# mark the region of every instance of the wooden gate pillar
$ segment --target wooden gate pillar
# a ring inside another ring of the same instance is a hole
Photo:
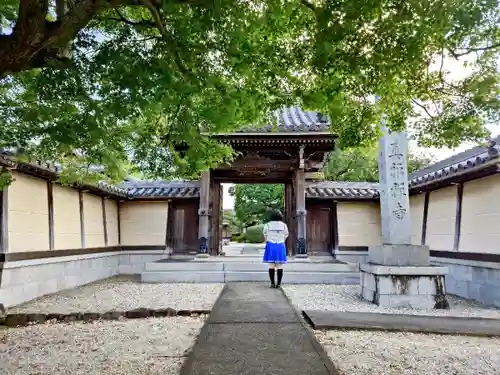
[[[5,262],[5,253],[7,253],[9,248],[8,239],[9,241],[8,232],[8,192],[9,186],[4,187],[3,191],[0,191],[0,279],[1,277],[1,272],[3,265],[4,260]]]
[[[287,226],[289,230],[289,235],[286,242],[287,250],[288,255],[291,255],[295,253],[294,248],[295,250],[295,224],[294,220],[295,210],[293,191],[293,184],[294,183],[290,182],[285,184],[285,219]]]
[[[201,173],[200,188],[200,197],[198,214],[199,216],[199,221],[198,242],[199,240],[198,256],[202,257],[209,256],[209,242],[210,220],[210,171],[205,171]]]
[[[294,172],[294,178],[296,205],[297,240],[296,245],[296,257],[305,258],[308,256],[307,241],[307,219],[306,217],[307,213],[305,203],[305,175],[303,161],[303,148],[301,148],[299,164],[299,168]]]
[[[219,250],[221,241],[220,231],[221,221],[221,189],[222,187],[220,182],[214,181],[212,185],[212,199],[211,222],[211,231],[210,254],[215,256],[219,254]]]

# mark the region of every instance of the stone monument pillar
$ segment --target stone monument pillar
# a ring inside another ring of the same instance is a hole
[[[198,212],[199,216],[199,233],[198,237],[199,241],[199,245],[197,257],[209,257],[209,231],[210,221],[209,223],[210,215],[209,209],[210,201],[210,171],[204,171],[201,175],[200,195],[199,208]]]
[[[428,246],[411,244],[411,227],[407,164],[407,136],[405,132],[397,133],[384,129],[384,134],[379,142],[379,168],[381,224],[382,232],[382,245],[369,246],[368,263],[360,265],[361,275],[362,297],[380,306],[423,308],[447,308],[448,304],[446,299],[445,284],[445,276],[448,271],[447,267],[430,266],[430,254]]]

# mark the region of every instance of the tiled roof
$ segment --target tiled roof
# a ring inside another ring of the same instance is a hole
[[[475,170],[491,163],[500,163],[500,136],[491,141],[488,146],[478,146],[458,154],[409,175],[409,183],[410,189],[418,189],[428,184],[447,179],[459,174]],[[99,182],[97,186],[83,185],[91,190],[96,189],[123,198],[198,198],[200,193],[200,185],[198,181],[140,181],[128,181],[117,186],[104,182]],[[321,181],[323,182],[310,182],[306,184],[306,197],[321,199],[379,199],[378,183]],[[56,177],[61,170],[60,166],[56,164],[38,162],[26,163],[17,163],[12,157],[12,153],[0,149],[0,166],[15,169],[29,173],[34,173],[51,178]],[[295,129],[299,124],[295,122],[299,117],[296,112],[292,122],[287,122],[286,129]],[[290,115],[295,109],[288,109]]]
[[[127,182],[119,186],[127,190],[130,198],[192,198],[199,197],[200,189],[200,184],[196,181],[136,181],[132,182]]]
[[[455,175],[474,169],[479,168],[487,163],[497,160],[500,162],[500,136],[490,141],[489,146],[479,146],[475,147],[433,164],[428,167],[410,174],[409,179],[409,184],[410,188],[420,187],[430,183],[449,178],[451,178]]]
[[[12,153],[4,150],[0,150],[0,164],[17,171],[32,173],[50,178],[57,178],[57,176],[61,171],[61,165],[56,163],[43,162],[36,160],[29,163],[18,163],[14,158]],[[129,195],[127,190],[100,180],[96,185],[83,184],[81,186],[91,190],[95,189],[123,198],[125,198]]]
[[[196,181],[178,181],[164,182],[136,181],[123,184],[120,186],[128,190],[130,198],[190,198],[199,197],[199,190],[200,184]],[[307,198],[349,199],[378,199],[378,184],[372,183],[346,182],[338,182],[324,181],[326,182],[308,183],[305,190]]]
[[[314,111],[305,111],[298,107],[290,107],[274,111],[273,116],[273,123],[262,126],[252,126],[244,127],[235,133],[259,133],[282,132],[328,132],[330,129],[330,123],[326,116]]]
[[[306,184],[306,197],[311,198],[345,199],[379,199],[378,183],[358,182],[348,182],[322,181],[324,182],[310,183]]]

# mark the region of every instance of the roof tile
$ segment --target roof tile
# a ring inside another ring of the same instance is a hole
[[[276,110],[273,115],[275,123],[262,126],[253,125],[244,127],[234,133],[259,133],[282,132],[326,132],[330,130],[330,124],[327,118],[319,112],[302,110],[301,108],[295,106]]]

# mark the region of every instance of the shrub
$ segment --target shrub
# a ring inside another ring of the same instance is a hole
[[[261,224],[253,226],[247,228],[246,232],[244,233],[245,239],[247,243],[261,243],[265,242],[265,238],[263,234],[263,226],[264,225]]]

